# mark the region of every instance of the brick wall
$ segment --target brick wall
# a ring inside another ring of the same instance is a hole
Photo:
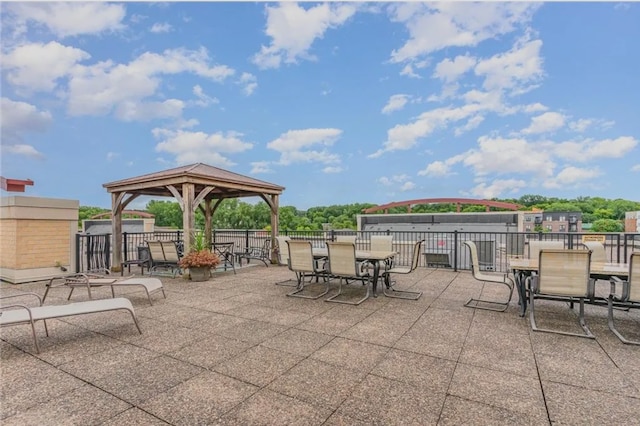
[[[5,268],[15,268],[16,262],[16,249],[17,227],[17,221],[10,219],[8,220],[0,220],[0,267]]]
[[[46,267],[54,267],[57,261],[64,265],[70,264],[70,245],[69,222],[60,220],[17,220],[16,230],[20,238],[19,244],[16,245],[16,269],[22,269]]]

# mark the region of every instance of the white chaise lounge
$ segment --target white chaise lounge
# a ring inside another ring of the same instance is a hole
[[[123,298],[118,298],[94,300],[78,302],[65,305],[55,305],[41,306],[42,300],[36,293],[23,293],[0,297],[0,299],[6,299],[16,297],[35,296],[41,304],[38,306],[32,307],[22,304],[17,304],[0,306],[0,327],[15,325],[28,324],[31,326],[35,349],[39,354],[39,347],[35,327],[35,322],[42,320],[44,323],[46,336],[49,336],[46,321],[48,319],[52,319],[87,314],[105,312],[119,310],[125,310],[129,312],[139,333],[142,334],[132,305],[129,299]]]

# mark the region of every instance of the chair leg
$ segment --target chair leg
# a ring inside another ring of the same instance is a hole
[[[418,300],[421,296],[423,292],[418,292],[406,290],[396,290],[394,287],[396,281],[391,281],[387,273],[384,277],[383,293],[386,297],[403,299],[408,300]],[[392,292],[387,292],[388,288]]]
[[[609,328],[623,343],[627,344],[636,345],[640,345],[640,341],[634,341],[627,339],[615,328],[613,310],[614,312],[613,299],[613,295],[610,295],[608,299],[608,324]]]
[[[584,316],[584,298],[579,298],[580,308],[579,319],[579,323],[585,333],[584,334],[567,332],[556,330],[538,328],[535,321],[534,306],[534,292],[530,291],[529,295],[530,299],[530,321],[532,330],[535,331],[559,334],[564,335],[572,336],[595,339],[595,336],[591,332],[586,323]]]
[[[354,305],[359,305],[370,297],[370,288],[368,280],[362,279],[364,285],[366,285],[366,292],[363,298],[356,301],[342,300],[337,299],[342,293],[342,282],[343,278],[339,278],[340,280],[338,293],[332,296],[325,300],[327,302],[347,304]],[[346,278],[345,279],[346,282]]]
[[[509,289],[509,297],[505,302],[482,299],[470,298],[463,306],[477,309],[488,310],[492,311],[503,312],[507,310],[513,294],[514,286],[507,283],[495,283],[506,285]],[[481,304],[488,305],[483,307]]]
[[[309,299],[314,300],[319,298],[325,295],[329,292],[329,280],[325,284],[325,288],[324,292],[314,296],[300,294],[305,288],[304,284],[305,280],[305,276],[304,273],[298,273],[298,283],[296,287],[296,290],[286,295],[290,297],[295,297]]]

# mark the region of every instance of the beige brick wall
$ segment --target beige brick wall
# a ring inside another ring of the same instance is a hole
[[[15,268],[16,260],[17,259],[16,252],[17,220],[7,219],[9,220],[0,220],[0,267],[5,268]]]
[[[63,265],[70,265],[70,249],[71,245],[69,228],[70,229],[69,221],[63,220],[16,220],[16,233],[19,237],[19,241],[16,241],[15,248],[16,256],[14,269],[20,269],[48,267],[55,266],[56,260]]]

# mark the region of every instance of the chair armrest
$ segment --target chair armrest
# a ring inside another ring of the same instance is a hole
[[[628,282],[623,280],[618,277],[612,276],[610,279],[611,288],[610,286],[610,296],[616,301],[627,301],[629,297],[629,289]],[[619,298],[616,294],[616,284],[623,284],[622,294]]]
[[[2,296],[0,296],[0,300],[2,300],[12,298],[28,296],[32,296],[38,299],[39,304],[37,305],[41,306],[42,304],[42,299],[38,294],[31,292],[26,292],[24,293],[17,294]],[[11,305],[7,305],[5,306],[0,306],[1,308],[5,308],[11,306],[13,306]],[[24,306],[22,305],[13,305],[14,306]]]
[[[525,280],[525,288],[534,293],[538,293],[538,276],[536,275],[529,275]]]

